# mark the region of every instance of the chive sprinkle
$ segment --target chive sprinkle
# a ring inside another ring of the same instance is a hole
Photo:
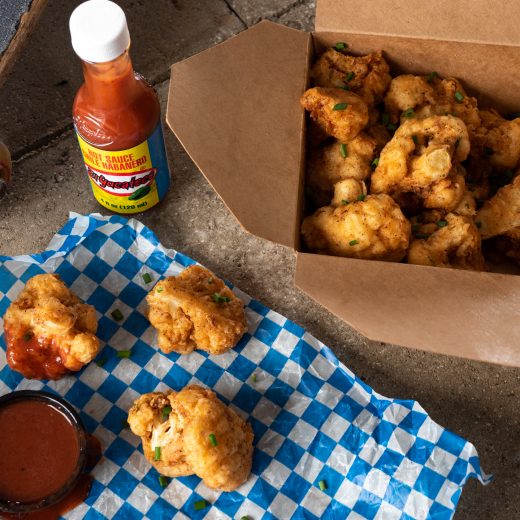
[[[209,436],[210,442],[212,446],[216,447],[218,444],[215,434],[211,433]]]
[[[360,243],[359,242],[357,239],[353,239],[355,240],[351,240],[349,243],[349,246],[354,246]]]
[[[257,382],[257,376],[254,372],[252,376],[251,377],[251,378],[253,382]]]
[[[107,360],[107,358],[105,357],[102,358],[96,361],[97,366],[102,367],[106,364]]]
[[[213,277],[209,277],[211,278],[208,278],[208,284],[213,284]]]
[[[403,116],[407,118],[412,118],[415,116],[415,112],[414,112],[413,108],[408,108],[403,112]]]
[[[375,157],[371,164],[372,171],[373,170],[375,170],[379,163],[379,157],[376,158]]]
[[[423,233],[416,233],[415,236],[416,238],[421,239],[427,239],[429,236],[429,234]]]
[[[163,487],[163,488],[168,486],[169,481],[167,477],[166,476],[160,475],[158,478],[160,486]]]
[[[348,103],[339,103],[335,104],[332,110],[335,111],[340,111],[344,110],[348,107]]]
[[[483,150],[484,154],[489,157],[490,155],[491,157],[494,153],[494,150],[492,148],[488,147],[484,147]]]
[[[345,81],[348,82],[352,81],[355,77],[355,73],[352,71],[350,71],[346,76]]]
[[[143,280],[146,284],[150,283],[153,279],[149,273],[144,273],[142,276]]]
[[[169,405],[167,405],[163,407],[162,412],[162,417],[166,419],[166,417],[167,419],[172,411],[172,407]]]
[[[159,286],[158,288],[157,286],[156,292],[160,293],[163,292],[164,288]]]
[[[364,194],[360,194],[359,196],[358,194],[357,200],[360,201],[364,201],[366,197],[366,195]]]
[[[240,520],[250,520],[250,517],[246,516],[242,516]]]
[[[343,205],[347,205],[349,204],[349,200],[343,199],[341,201],[342,206]]]
[[[26,332],[23,336],[23,340],[26,342],[30,341],[31,340],[33,336],[31,332]]]
[[[421,225],[422,224],[417,223],[413,223],[415,224],[412,224],[412,229],[413,233],[415,233],[420,229]]]
[[[475,222],[476,227],[479,229],[482,227],[482,223],[480,222]]]
[[[122,350],[117,352],[117,357],[120,358],[130,358],[131,356],[131,350]]]
[[[445,220],[440,220],[438,221],[437,221],[436,225],[440,228],[442,228],[446,226],[447,225],[447,221]]]
[[[427,77],[427,81],[428,83],[432,83],[434,79],[438,77],[439,76],[437,72],[433,71],[429,73]]]
[[[116,321],[120,321],[123,320],[124,317],[122,313],[119,309],[114,309],[111,313],[112,318]]]
[[[351,90],[350,86],[346,85],[341,85],[343,86],[339,87],[346,91],[350,91]]]
[[[162,447],[158,446],[154,448],[154,460],[156,461],[160,461],[161,459],[161,448]]]
[[[416,143],[416,145],[420,143],[419,142],[417,135],[412,135],[412,139],[415,145]]]
[[[319,488],[323,491],[328,489],[328,488],[327,484],[325,480],[320,480],[318,484]]]
[[[198,511],[205,509],[207,507],[207,503],[204,499],[197,501],[194,504],[194,509]]]
[[[456,101],[461,104],[464,99],[464,96],[461,91],[456,91],[454,96]]]
[[[230,301],[231,300],[229,297],[220,295],[219,293],[213,293],[212,298],[212,300],[216,303],[226,303]]]
[[[342,157],[345,158],[348,156],[347,145],[343,143],[341,143],[340,146],[340,152]]]
[[[337,42],[334,47],[337,51],[339,51],[343,50],[347,48],[347,44],[344,42]]]

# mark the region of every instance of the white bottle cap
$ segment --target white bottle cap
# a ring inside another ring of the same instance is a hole
[[[82,60],[95,63],[108,62],[118,57],[129,47],[130,39],[125,15],[122,9],[115,3],[108,0],[90,0],[81,4],[73,11],[69,23],[73,49]]]

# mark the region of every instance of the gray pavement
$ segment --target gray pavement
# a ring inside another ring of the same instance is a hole
[[[466,361],[369,341],[340,321],[293,287],[294,255],[290,250],[258,239],[244,232],[185,153],[171,132],[167,130],[166,139],[172,173],[172,190],[160,207],[138,217],[154,230],[164,244],[190,255],[267,305],[303,326],[333,349],[341,360],[380,393],[393,397],[417,399],[438,422],[471,441],[477,446],[484,469],[495,474],[495,481],[486,488],[472,480],[463,491],[456,519],[511,520],[520,516],[520,370]],[[15,159],[15,179],[10,194],[0,202],[0,254],[12,255],[40,251],[65,221],[70,210],[82,213],[102,211],[91,195],[72,128],[70,111],[74,94],[81,82],[80,66],[70,47],[67,21],[76,1],[50,0],[41,22],[0,92],[0,137],[10,148]],[[307,0],[202,0],[195,2],[188,0],[126,0],[119,2],[127,13],[133,43],[132,52],[135,68],[149,78],[156,87],[165,108],[170,64],[220,42],[265,17],[306,31],[313,28],[314,3]]]

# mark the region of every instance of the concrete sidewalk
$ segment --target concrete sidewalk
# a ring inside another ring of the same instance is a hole
[[[166,139],[172,173],[172,189],[166,200],[157,209],[138,217],[156,232],[163,244],[188,254],[264,303],[301,325],[332,348],[341,360],[359,376],[383,395],[418,400],[436,421],[474,443],[479,452],[484,470],[495,474],[495,481],[486,488],[472,480],[463,491],[456,519],[511,520],[520,516],[520,370],[465,361],[368,341],[293,287],[294,257],[290,250],[252,237],[243,231],[168,130]],[[65,221],[69,211],[84,213],[103,211],[91,195],[76,139],[72,132],[71,111],[72,100],[82,80],[80,65],[70,46],[68,19],[78,1],[50,0],[38,27],[27,43],[23,55],[0,91],[0,137],[10,148],[15,162],[14,183],[7,197],[0,202],[0,254],[12,255],[40,251]],[[132,40],[132,55],[135,68],[151,81],[158,90],[164,110],[169,82],[169,67],[172,63],[223,41],[263,18],[268,18],[300,29],[313,30],[315,3],[308,0],[153,0],[117,0],[127,14]]]

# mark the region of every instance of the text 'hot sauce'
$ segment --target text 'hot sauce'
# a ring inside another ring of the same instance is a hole
[[[76,8],[70,17],[70,28],[73,48],[83,62],[84,82],[76,96],[73,108],[73,119],[79,143],[94,196],[98,202],[106,208],[119,213],[138,213],[154,207],[165,195],[169,186],[169,172],[165,149],[160,116],[160,107],[156,92],[140,75],[134,72],[128,51],[130,40],[125,15],[119,6],[107,0],[89,0]]]

